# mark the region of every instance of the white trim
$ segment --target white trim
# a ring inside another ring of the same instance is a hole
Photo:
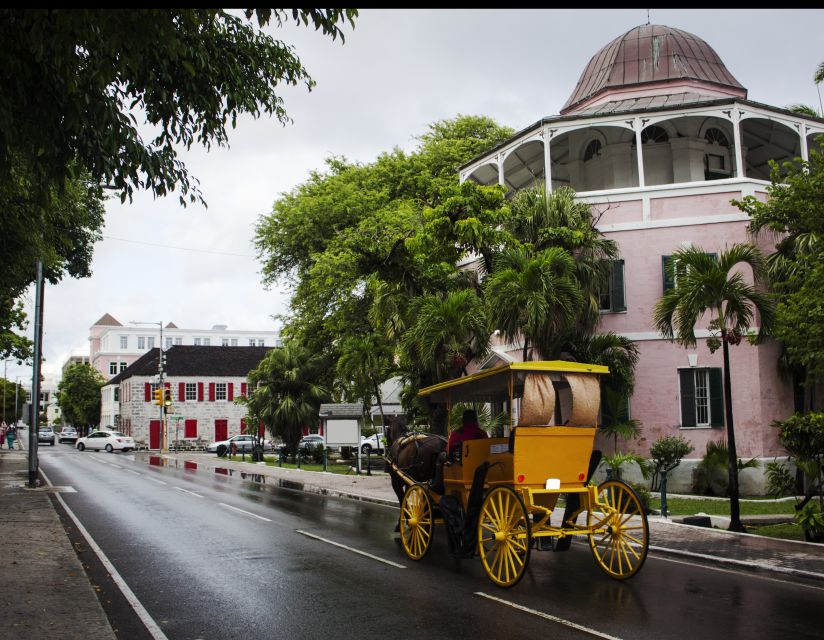
[[[645,229],[666,228],[737,222],[747,222],[751,219],[745,214],[739,213],[737,214],[726,214],[714,216],[683,218],[668,220],[660,220],[652,221],[646,220],[639,222],[617,223],[609,225],[597,225],[596,228],[603,233],[626,231]]]

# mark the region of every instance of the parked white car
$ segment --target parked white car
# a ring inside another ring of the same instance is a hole
[[[95,450],[104,450],[110,453],[116,450],[124,452],[132,450],[135,448],[134,440],[129,436],[120,432],[112,431],[96,431],[85,437],[79,438],[76,444],[76,448],[82,452],[86,449]]]
[[[233,442],[236,444],[238,453],[247,452],[251,452],[256,443],[256,436],[241,434],[232,437],[226,440],[213,442],[207,446],[207,452],[216,452],[222,444],[228,450]],[[273,444],[271,440],[263,440],[263,447],[264,451],[273,451]]]
[[[361,453],[365,455],[373,453],[383,453],[384,451],[386,440],[381,434],[375,434],[369,437],[362,437],[361,440],[360,447]]]

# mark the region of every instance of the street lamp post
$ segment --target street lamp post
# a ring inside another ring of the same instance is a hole
[[[164,365],[163,342],[163,328],[162,321],[158,322],[147,321],[147,322],[130,321],[129,324],[137,325],[142,324],[157,324],[159,328],[158,363],[158,387],[164,394]],[[161,432],[161,444],[160,442],[161,452],[167,451],[166,442],[166,427],[164,417],[164,412],[165,408],[162,402],[159,407],[159,417]]]

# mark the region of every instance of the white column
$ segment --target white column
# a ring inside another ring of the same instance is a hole
[[[803,122],[799,126],[800,142],[801,152],[801,156],[803,161],[809,161],[808,153],[808,149],[806,131],[806,126]]]
[[[505,185],[504,176],[504,168],[503,155],[499,154],[497,157],[497,161],[499,172],[499,177],[498,181],[499,185]]]
[[[542,134],[544,151],[545,173],[545,191],[548,198],[552,192],[551,158],[550,147],[550,132],[545,128]]]
[[[733,111],[732,120],[733,124],[734,142],[736,162],[736,178],[740,179],[745,177],[745,173],[744,169],[740,125],[741,120],[739,111],[737,109]]]
[[[634,120],[635,128],[636,149],[639,183],[639,187],[645,187],[645,182],[643,160],[643,153],[641,137],[641,125],[640,118],[636,117]]]

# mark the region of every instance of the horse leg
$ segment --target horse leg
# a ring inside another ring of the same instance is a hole
[[[399,505],[401,504],[406,490],[406,485],[400,477],[390,467],[389,473],[391,481],[392,487],[398,499]],[[400,531],[400,514],[399,519],[395,527],[394,532],[397,533]]]

